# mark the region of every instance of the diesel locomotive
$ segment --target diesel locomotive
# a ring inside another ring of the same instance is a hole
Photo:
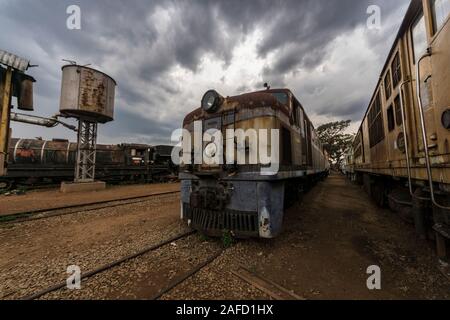
[[[289,89],[267,89],[267,90],[230,97],[223,97],[212,89],[204,95],[200,107],[186,116],[183,123],[184,131],[190,134],[183,136],[183,153],[187,152],[199,161],[181,164],[179,177],[181,181],[181,218],[193,228],[211,236],[222,236],[225,232],[239,238],[259,237],[264,238],[273,238],[279,235],[282,230],[284,209],[315,182],[327,176],[330,167],[328,155],[302,105]],[[205,139],[199,149],[194,148],[196,135],[201,137],[212,130],[222,134],[223,139]],[[270,164],[258,157],[251,161],[253,153],[257,148],[260,154],[263,146],[267,147],[267,154],[278,155]],[[257,141],[258,133],[271,136],[262,144]],[[237,154],[243,154],[243,161],[239,161]],[[212,157],[222,160],[218,162],[208,160]],[[196,133],[196,128],[201,128],[201,131]]]
[[[61,139],[55,139],[51,141],[36,139],[11,139],[8,160],[8,174],[0,179],[0,190],[6,190],[18,185],[39,185],[73,180],[76,160],[77,144]],[[96,152],[96,178],[109,183],[128,182],[162,182],[177,176],[178,170],[171,160],[172,146],[152,146],[144,144],[121,144],[119,145],[97,145]]]
[[[436,239],[439,257],[448,260],[448,242],[450,238],[450,21],[450,0],[412,0],[384,66],[377,85],[350,152],[346,159],[346,172],[352,179],[361,183],[378,204],[387,205],[415,224],[417,232],[420,236]]]

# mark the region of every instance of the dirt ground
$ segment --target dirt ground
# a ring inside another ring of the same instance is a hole
[[[360,188],[352,184],[342,176],[334,175],[316,186],[305,198],[302,204],[289,209],[285,217],[285,229],[282,235],[274,240],[249,240],[240,242],[209,267],[165,297],[167,299],[226,299],[234,296],[227,288],[228,281],[234,277],[230,272],[241,264],[260,275],[307,299],[450,299],[450,282],[438,271],[438,263],[434,250],[434,244],[417,239],[412,226],[406,224],[391,211],[378,209]],[[366,272],[370,265],[378,265],[381,269],[382,290],[369,291],[366,283],[369,276]]]
[[[305,200],[302,206],[289,210],[286,220],[286,232],[284,236],[269,246],[264,262],[256,266],[263,274],[308,298],[333,299],[433,299],[450,297],[450,282],[438,271],[438,260],[434,251],[434,243],[427,243],[417,238],[413,227],[404,223],[400,218],[388,210],[382,210],[374,205],[360,187],[353,185],[342,176],[331,176],[327,181],[319,185]],[[378,265],[381,269],[382,291],[368,291],[366,283],[368,276],[366,272],[370,265]],[[289,277],[282,277],[282,270],[289,270]],[[276,261],[280,262],[276,269],[269,266]]]
[[[132,197],[164,192],[179,191],[180,187],[178,183],[169,183],[167,184],[152,184],[140,185],[118,186],[113,186],[109,185],[106,190],[88,193],[84,192],[67,194],[62,193],[55,189],[44,191],[29,192],[23,195],[12,195],[10,196],[0,195],[0,215],[5,215],[12,214],[29,210],[34,210],[58,207],[66,205],[74,205],[98,201],[103,201],[116,200],[122,198]]]
[[[0,225],[0,298],[17,299],[46,288],[67,278],[66,268],[71,265],[78,265],[85,272],[138,251],[146,246],[159,243],[162,239],[166,239],[180,233],[182,227],[179,221],[179,194],[157,196],[146,202],[118,207],[98,210],[94,212],[73,214],[17,224]]]
[[[413,226],[407,224],[391,211],[378,209],[359,187],[350,183],[342,176],[334,175],[319,184],[304,197],[304,201],[288,210],[285,216],[285,230],[279,238],[271,240],[254,239],[238,241],[211,264],[167,294],[162,299],[270,299],[267,295],[232,274],[241,264],[264,278],[272,281],[306,299],[450,299],[450,282],[439,271],[433,244],[416,238]],[[0,227],[0,298],[15,299],[47,287],[66,278],[66,267],[71,264],[81,265],[82,270],[89,270],[166,239],[187,229],[179,220],[179,194],[158,197],[148,202],[88,213],[81,213]],[[220,240],[195,235],[86,280],[81,291],[72,292],[60,291],[47,295],[45,299],[147,299],[175,277],[186,272],[187,268],[206,260],[222,246]],[[368,291],[366,269],[374,264],[381,268],[382,290]],[[113,191],[115,196],[124,197],[124,193],[129,194],[128,186]],[[111,193],[105,193],[103,197],[114,197]]]

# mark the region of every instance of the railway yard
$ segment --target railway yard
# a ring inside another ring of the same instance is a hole
[[[414,228],[392,212],[376,207],[360,187],[349,182],[344,176],[334,174],[307,193],[301,203],[297,203],[286,212],[283,233],[274,240],[255,239],[239,240],[209,238],[190,230],[180,219],[180,187],[179,183],[112,187],[95,193],[62,194],[55,190],[40,190],[22,195],[0,196],[0,299],[179,299],[183,300],[224,299],[240,300],[279,299],[450,299],[450,281],[440,270],[433,243],[421,240],[415,235]],[[66,289],[67,267],[72,265],[79,266],[83,277],[80,290]],[[367,288],[367,267],[377,265],[381,268],[382,289],[372,291]]]
[[[139,308],[124,308],[114,301],[145,301],[145,312],[181,316],[286,318],[285,314],[304,314],[309,301],[450,300],[450,0],[355,1],[343,0],[337,5],[330,1],[252,1],[232,3],[221,1],[113,1],[106,3],[79,0],[76,4],[27,1],[21,5],[9,0],[0,4],[0,24],[5,35],[0,50],[0,302],[14,306],[14,313],[31,310],[14,304],[20,300],[42,306],[53,300],[64,306],[100,300],[103,311],[131,313]],[[336,314],[336,308],[317,308],[314,304],[314,315],[331,310]]]

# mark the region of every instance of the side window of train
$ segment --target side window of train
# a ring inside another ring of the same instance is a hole
[[[395,56],[391,66],[392,72],[393,85],[394,89],[399,85],[402,79],[401,63],[400,56],[399,52],[397,52]]]
[[[371,148],[375,146],[383,140],[385,136],[384,130],[383,117],[382,107],[381,102],[380,93],[378,93],[368,115],[369,129],[369,134],[370,146]]]
[[[438,32],[442,27],[447,19],[450,12],[450,0],[431,0],[431,6],[433,17],[433,19],[434,33]]]
[[[422,12],[412,27],[413,48],[414,56],[414,64],[417,64],[417,62],[420,58],[426,51],[428,45],[426,28],[425,23],[425,18]],[[422,106],[424,110],[431,106],[431,100],[432,102],[431,93],[431,81],[423,81],[423,79],[420,79],[420,88],[422,96]]]
[[[292,164],[292,159],[291,132],[287,129],[284,127],[282,127],[282,159],[281,163],[285,165],[289,165]]]
[[[398,94],[394,101],[395,110],[395,114],[396,122],[397,126],[401,126],[403,122],[401,110],[400,94],[399,96]]]
[[[393,131],[395,129],[395,125],[394,110],[392,105],[388,108],[387,112],[388,122],[388,128],[389,132]]]
[[[299,105],[298,103],[294,98],[293,102],[292,107],[293,105],[293,110],[294,124],[298,127],[300,127],[299,122],[299,115],[298,110],[299,112]]]
[[[299,115],[300,129],[302,137],[305,138],[305,124],[303,111],[300,107],[299,109]]]
[[[362,137],[361,130],[359,130],[357,135],[354,141],[353,145],[354,153],[354,157],[357,158],[361,156],[362,154]]]
[[[296,126],[300,129],[301,133],[303,132],[303,114],[301,106],[299,102],[295,99],[293,99],[293,110],[294,122]]]
[[[303,132],[305,139],[307,136],[307,122],[305,118],[303,125],[303,130],[304,128]]]
[[[385,77],[384,81],[385,91],[386,99],[387,101],[390,97],[392,93],[391,78],[391,74],[390,70],[389,70]]]
[[[396,122],[397,126],[401,126],[403,122],[402,115],[402,107],[400,103],[400,95],[397,95],[394,100],[395,118],[395,124]]]
[[[414,64],[418,61],[420,57],[424,54],[426,50],[428,45],[427,42],[426,30],[425,19],[423,13],[420,14],[420,15],[414,24],[413,23],[412,32],[413,47],[414,55]]]

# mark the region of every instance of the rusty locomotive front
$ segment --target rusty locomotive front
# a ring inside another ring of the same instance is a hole
[[[251,237],[274,238],[282,231],[284,208],[315,182],[327,176],[329,169],[328,155],[302,106],[289,89],[268,90],[224,98],[214,90],[208,91],[202,99],[202,106],[185,117],[183,125],[184,132],[189,133],[187,137],[183,136],[183,153],[191,152],[189,160],[200,158],[200,161],[182,162],[180,168],[181,192],[181,216],[191,227],[212,236],[222,236],[226,231],[237,237]],[[201,141],[200,149],[195,147],[196,140],[205,136],[210,137]],[[226,138],[218,139],[210,130],[217,132]],[[262,152],[265,158],[272,156],[270,163],[262,160]],[[260,142],[263,136],[270,136],[266,141]],[[211,158],[219,159],[219,162],[211,161]],[[258,156],[253,156],[255,150]]]

